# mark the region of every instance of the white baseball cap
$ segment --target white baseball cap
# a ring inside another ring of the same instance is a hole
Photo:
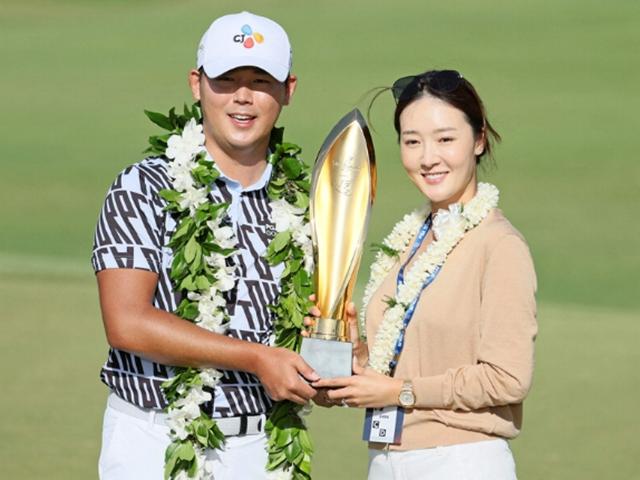
[[[215,20],[204,34],[200,42],[197,53],[197,68],[203,68],[208,77],[214,78],[232,69],[245,66],[254,66],[266,71],[278,81],[283,82],[288,78],[291,67],[292,52],[287,34],[279,24],[267,18],[244,11],[240,13],[223,16]]]

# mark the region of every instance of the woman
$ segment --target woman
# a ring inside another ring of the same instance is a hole
[[[368,410],[370,450],[369,479],[516,479],[515,468],[507,440],[520,433],[523,401],[531,385],[536,324],[535,298],[536,278],[526,241],[497,208],[498,192],[494,186],[477,182],[477,167],[491,151],[492,143],[501,139],[488,121],[482,102],[473,86],[455,70],[429,71],[395,81],[392,91],[397,103],[394,119],[403,165],[412,181],[428,201],[428,206],[404,217],[394,228],[372,266],[372,274],[365,292],[363,312],[369,348],[359,345],[352,378],[323,379],[312,384],[315,388],[328,388],[326,401],[353,407],[386,408],[383,412]],[[387,440],[396,423],[401,434],[394,439]]]

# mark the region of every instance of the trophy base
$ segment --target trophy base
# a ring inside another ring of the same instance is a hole
[[[304,359],[315,371],[322,378],[328,378],[347,377],[352,375],[352,344],[348,342],[320,339],[308,337],[303,337],[300,354]]]

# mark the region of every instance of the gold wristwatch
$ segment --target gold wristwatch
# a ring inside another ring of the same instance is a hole
[[[413,388],[412,380],[404,380],[398,399],[401,406],[406,409],[410,409],[414,407],[416,400]]]

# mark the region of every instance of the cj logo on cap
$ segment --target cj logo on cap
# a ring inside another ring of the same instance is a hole
[[[257,32],[253,32],[252,28],[248,24],[244,24],[241,29],[242,34],[238,34],[233,37],[233,41],[236,43],[242,43],[245,48],[251,48],[257,43],[259,44],[264,42],[264,36]]]

